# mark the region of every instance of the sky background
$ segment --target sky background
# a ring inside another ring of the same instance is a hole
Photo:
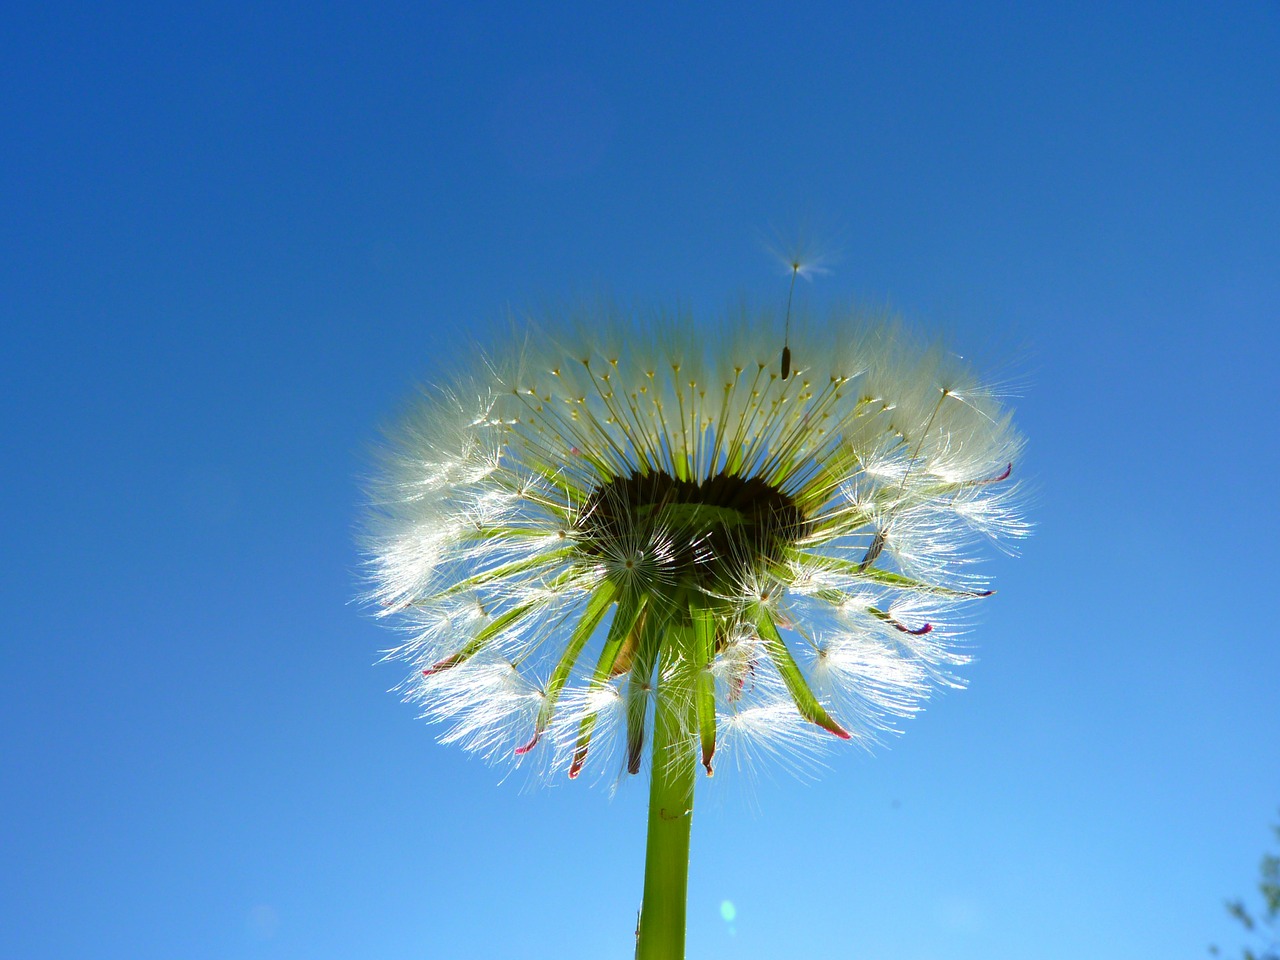
[[[694,826],[688,938],[690,960],[820,957],[913,960],[1204,958],[1207,945],[1243,942],[1221,902],[1251,892],[1280,802],[1276,359],[1280,351],[1280,3],[680,5],[222,4],[25,4],[8,11],[0,35],[0,481],[4,548],[0,557],[0,955],[28,959],[629,958],[641,884],[645,791],[558,783],[533,792],[450,746],[388,692],[402,668],[373,663],[394,637],[352,600],[362,586],[354,535],[368,446],[416,388],[467,365],[475,342],[499,343],[509,313],[596,293],[713,316],[741,298],[782,305],[786,279],[758,238],[805,228],[840,251],[832,273],[803,288],[806,304],[889,304],[987,369],[1025,382],[1016,402],[1037,529],[1019,559],[993,559],[998,596],[982,606],[967,690],[939,696],[886,750],[833,752],[821,777],[724,784],[700,800]]]

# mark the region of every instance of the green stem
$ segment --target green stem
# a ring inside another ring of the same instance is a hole
[[[687,882],[696,762],[691,736],[694,729],[694,700],[690,691],[679,689],[669,692],[659,689],[655,712],[653,751],[644,889],[636,955],[637,960],[684,960]]]

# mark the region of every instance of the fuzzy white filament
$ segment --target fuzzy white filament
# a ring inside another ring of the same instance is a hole
[[[635,773],[658,697],[683,698],[690,751],[700,749],[708,773],[717,744],[736,767],[751,753],[792,761],[832,734],[868,742],[917,710],[935,684],[956,684],[952,669],[967,659],[953,644],[964,607],[991,592],[973,565],[975,541],[1024,535],[1012,470],[1022,443],[997,399],[948,354],[916,347],[898,328],[837,317],[825,324],[792,323],[785,368],[779,368],[779,317],[735,317],[713,336],[702,336],[689,321],[586,316],[575,333],[539,331],[507,355],[492,356],[428,395],[390,436],[370,492],[367,547],[376,609],[408,631],[406,640],[387,654],[414,665],[403,690],[456,742],[491,759],[520,760],[539,751],[546,770],[578,771],[616,755]]]

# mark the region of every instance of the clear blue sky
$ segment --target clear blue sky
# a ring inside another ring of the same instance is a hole
[[[940,697],[885,751],[835,754],[816,782],[770,779],[702,801],[694,826],[689,957],[776,960],[803,945],[816,957],[952,960],[1203,957],[1207,943],[1240,943],[1220,904],[1251,889],[1280,797],[1276,359],[1280,351],[1280,3],[1006,4],[663,5],[626,13],[588,5],[21,5],[0,30],[0,488],[5,542],[0,562],[0,953],[7,957],[219,960],[520,957],[628,960],[641,879],[644,791],[563,784],[530,793],[448,746],[387,691],[401,668],[372,665],[390,635],[352,602],[360,575],[352,539],[365,446],[419,383],[448,374],[515,309],[598,291],[712,313],[741,297],[782,301],[786,284],[756,237],[806,220],[841,248],[835,271],[804,290],[815,306],[848,298],[900,307],[918,327],[1029,383],[1018,403],[1039,529],[1018,560],[994,560],[999,595],[982,608],[968,690]]]

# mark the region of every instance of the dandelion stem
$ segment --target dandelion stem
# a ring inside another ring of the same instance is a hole
[[[684,960],[688,866],[696,761],[690,738],[696,719],[693,715],[693,699],[684,691],[668,691],[666,697],[660,688],[655,713],[653,751],[644,889],[635,960]],[[678,686],[683,678],[672,678]]]

